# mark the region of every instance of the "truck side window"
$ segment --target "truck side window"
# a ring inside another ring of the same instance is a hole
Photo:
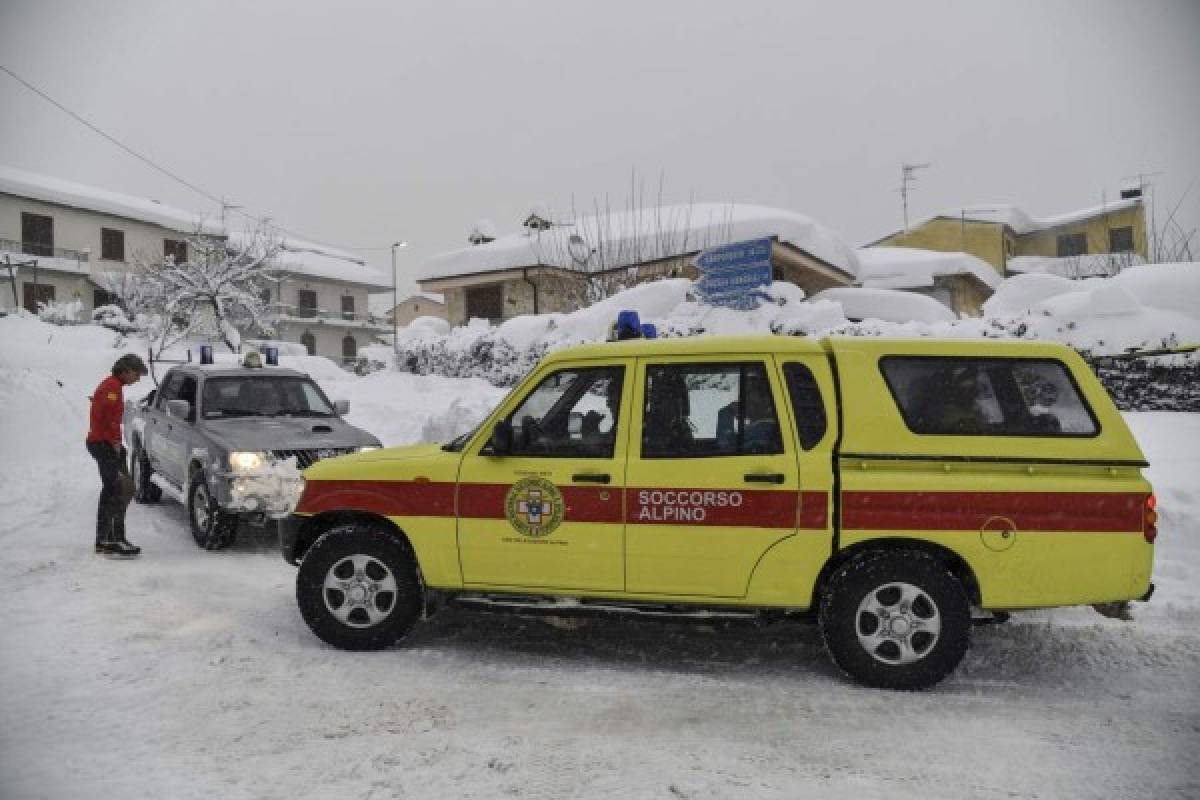
[[[825,409],[815,377],[809,368],[803,364],[792,362],[784,365],[783,369],[797,426],[798,438],[803,449],[808,450],[815,446],[825,435],[827,424]]]
[[[881,360],[881,370],[907,426],[915,433],[930,435],[1055,436],[1093,436],[1099,432],[1096,420],[1064,365],[1049,359],[942,357],[915,357],[887,357]]]
[[[593,368],[570,368],[553,373],[541,381],[509,418],[514,433],[513,456],[612,458],[615,446],[624,370],[621,366]]]
[[[171,372],[167,376],[157,396],[156,408],[165,413],[168,400],[179,399],[179,392],[184,375],[180,372]]]
[[[187,422],[194,422],[196,418],[197,386],[197,382],[195,377],[191,375],[184,375],[180,386],[179,387],[178,399],[185,400],[189,403],[190,407]]]
[[[647,368],[641,458],[684,458],[722,456],[780,454],[784,452],[771,388],[762,362],[725,364],[652,365]]]

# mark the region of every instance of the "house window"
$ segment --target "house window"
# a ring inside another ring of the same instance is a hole
[[[351,320],[355,318],[354,308],[355,304],[353,296],[343,296],[341,300],[342,319]]]
[[[270,286],[261,287],[259,296],[261,301],[265,307],[270,307],[272,300],[272,296]]]
[[[1134,252],[1134,245],[1133,230],[1131,226],[1109,229],[1109,249],[1111,253]]]
[[[119,305],[119,300],[117,296],[111,292],[97,287],[94,291],[94,299],[93,308],[97,308],[108,305]]]
[[[312,318],[317,316],[317,296],[315,290],[303,289],[299,289],[297,295],[298,299],[297,306],[297,316],[303,318]]]
[[[357,357],[357,343],[353,336],[347,335],[342,341],[342,352],[344,362],[348,364],[354,362]]]
[[[117,229],[101,228],[101,258],[104,260],[121,261],[125,261],[124,242],[124,232]]]
[[[32,313],[37,313],[39,303],[49,303],[55,301],[55,287],[51,285],[28,283],[23,283],[23,305],[26,310]]]
[[[164,239],[164,258],[172,259],[174,264],[182,264],[187,262],[188,258],[188,251],[187,242],[183,240]]]
[[[1057,237],[1057,257],[1067,257],[1083,255],[1087,254],[1087,236],[1085,232],[1080,233],[1062,234]]]
[[[22,252],[26,254],[50,257],[54,255],[54,241],[53,220],[50,216],[28,213],[22,213]]]
[[[300,342],[306,349],[309,356],[316,356],[316,345],[315,336],[309,331],[305,331],[300,338]]]
[[[503,315],[503,284],[495,284],[490,286],[475,287],[466,289],[466,315],[468,319],[477,318],[492,320],[502,319]]]

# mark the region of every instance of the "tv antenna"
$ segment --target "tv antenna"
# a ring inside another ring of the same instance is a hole
[[[908,216],[908,201],[909,184],[915,182],[916,178],[915,173],[916,170],[930,168],[931,162],[917,164],[903,163],[901,168],[902,170],[902,177],[901,186],[898,190],[901,195],[902,199],[904,226],[904,231],[907,232],[909,223]]]

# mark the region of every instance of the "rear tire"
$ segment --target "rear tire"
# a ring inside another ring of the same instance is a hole
[[[308,549],[297,573],[296,598],[301,614],[314,633],[325,642],[340,649],[356,651],[380,650],[393,644],[407,635],[419,619],[423,609],[423,591],[415,558],[407,542],[391,532],[358,524],[348,524],[329,529]]]
[[[191,531],[196,544],[206,550],[216,550],[228,548],[234,541],[237,533],[238,519],[236,515],[221,510],[207,483],[203,470],[197,469],[193,474],[189,483],[188,496],[188,508]]]
[[[158,502],[161,498],[162,489],[151,481],[152,470],[147,456],[139,443],[134,446],[131,461],[132,479],[134,483],[134,501],[143,504]]]
[[[941,562],[923,551],[874,551],[852,558],[833,573],[822,601],[819,618],[824,643],[834,662],[849,676],[868,686],[893,689],[924,689],[936,684],[956,669],[968,649],[971,624],[968,598],[961,583]]]

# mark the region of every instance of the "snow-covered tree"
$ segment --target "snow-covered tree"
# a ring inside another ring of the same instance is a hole
[[[250,231],[221,238],[194,233],[188,240],[188,261],[177,265],[170,256],[143,265],[143,272],[157,287],[157,294],[170,299],[180,311],[187,311],[199,327],[197,332],[219,338],[233,353],[240,350],[242,334],[248,332],[272,333],[272,322],[267,318],[268,302],[263,293],[267,283],[277,277],[273,262],[280,249],[280,238],[264,225]]]
[[[268,316],[268,303],[263,291],[275,276],[273,262],[280,249],[280,240],[272,230],[262,227],[247,232],[220,237],[204,233],[199,229],[187,237],[188,261],[178,264],[172,256],[148,256],[135,252],[129,270],[100,276],[99,284],[114,295],[129,317],[147,338],[150,360],[157,358],[167,349],[192,337],[205,336],[219,339],[233,352],[239,352],[243,333],[271,334],[273,325]]]

